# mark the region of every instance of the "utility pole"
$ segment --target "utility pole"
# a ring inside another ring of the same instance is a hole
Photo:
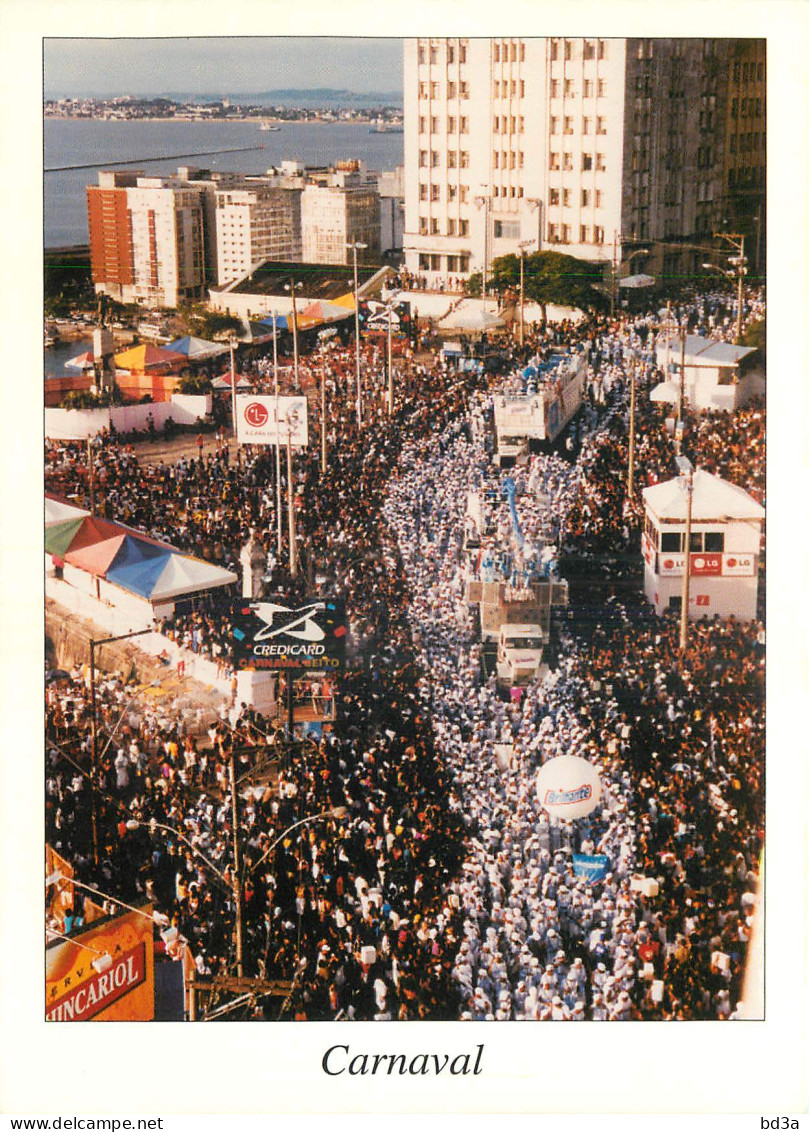
[[[293,333],[293,359],[294,385],[296,393],[300,390],[299,373],[299,355],[297,318],[296,289],[302,285],[291,280],[287,287],[291,291],[292,303]]]
[[[89,486],[90,504],[91,515],[95,516],[95,500],[94,477],[94,463],[92,451],[92,437],[88,433],[87,440],[88,479]]]
[[[685,319],[683,316],[681,327],[681,354],[679,380],[678,410],[677,414],[676,453],[680,455],[684,424],[683,420],[684,406],[685,366],[686,344],[686,324]]]
[[[627,491],[628,501],[631,505],[634,496],[634,470],[635,436],[636,388],[636,367],[637,363],[634,358],[631,364],[630,379],[631,383],[630,390],[629,446],[628,461]]]
[[[520,260],[520,309],[519,332],[519,343],[521,347],[524,345],[524,261],[526,249],[534,244],[533,240],[524,241],[519,244]]]
[[[617,233],[614,229],[613,254],[611,268],[610,312],[610,318],[614,320],[615,314],[616,287],[617,275],[617,248],[618,244]]]
[[[287,467],[288,489],[288,519],[289,553],[289,563],[290,573],[293,578],[297,576],[298,569],[297,564],[297,556],[293,484],[292,448],[291,443],[291,424],[287,420]]]
[[[683,575],[681,598],[679,645],[679,652],[684,656],[687,646],[688,622],[688,610],[690,598],[690,548],[691,536],[694,468],[687,457],[678,456],[677,461],[686,494],[687,499]]]
[[[235,337],[232,331],[229,336],[230,364],[231,387],[232,409],[232,422],[233,434],[238,446],[238,436],[236,410],[236,387],[234,346]]]
[[[393,415],[394,403],[394,391],[392,361],[392,312],[393,302],[391,297],[388,306],[388,323],[387,346],[388,386],[388,411],[389,415]]]
[[[277,339],[277,313],[273,311],[273,356],[274,376],[276,441],[275,445],[276,463],[276,500],[277,554],[279,567],[281,562],[282,544],[282,499],[281,476],[280,441],[279,428],[279,385]]]
[[[235,773],[235,751],[231,751],[231,756],[229,766],[229,775],[231,798],[233,834],[233,852],[234,856],[232,889],[235,907],[235,938],[237,977],[242,978],[244,974],[243,967],[243,938],[242,905],[238,827],[238,806]]]
[[[358,427],[362,427],[362,399],[360,357],[360,335],[357,251],[366,249],[368,245],[360,242],[355,241],[345,246],[353,251],[353,268],[355,311],[355,342],[356,364],[356,406]]]
[[[321,473],[325,475],[327,468],[327,429],[326,406],[326,382],[325,365],[321,365],[320,391],[321,411]]]

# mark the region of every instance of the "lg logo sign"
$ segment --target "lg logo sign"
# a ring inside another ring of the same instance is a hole
[[[245,420],[250,427],[259,428],[265,425],[269,418],[269,414],[266,408],[260,402],[252,402],[245,408],[244,413]]]

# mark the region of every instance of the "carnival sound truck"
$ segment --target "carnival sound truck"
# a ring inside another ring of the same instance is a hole
[[[502,467],[507,467],[529,452],[552,446],[583,404],[587,369],[587,351],[583,349],[556,352],[547,361],[533,363],[507,381],[504,391],[494,396],[494,414],[493,418],[495,462]]]
[[[494,668],[500,690],[527,686],[539,677],[550,637],[551,608],[556,605],[568,605],[567,582],[557,577],[553,549],[545,546],[528,548],[521,529],[515,503],[515,485],[508,477],[500,489],[509,502],[511,514],[511,531],[507,540],[498,539],[492,517],[492,489],[468,495],[465,542],[467,558],[466,602],[478,607],[484,666],[487,672]]]

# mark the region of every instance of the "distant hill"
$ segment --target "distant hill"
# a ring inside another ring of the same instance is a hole
[[[219,102],[226,98],[231,104],[262,105],[316,108],[322,107],[383,106],[399,107],[403,105],[402,90],[382,92],[358,92],[328,88],[302,89],[298,87],[257,92],[224,92],[204,93],[188,91],[168,92],[136,96],[138,101],[153,101],[164,99],[184,103],[194,102],[205,103]],[[90,97],[77,92],[46,92],[46,98],[71,97],[75,98]],[[122,97],[120,92],[91,96],[98,99]]]

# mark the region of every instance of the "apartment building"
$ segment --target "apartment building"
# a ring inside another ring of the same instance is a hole
[[[172,178],[145,176],[131,172],[99,172],[99,185],[87,188],[92,277],[96,290],[124,302],[137,302],[150,307],[175,307],[184,302],[201,298],[204,294],[205,274],[203,203],[201,190]]]
[[[215,225],[217,252],[218,284],[225,284],[241,277],[266,260],[293,262],[301,258],[301,199],[303,184],[288,189],[257,178],[254,183],[216,193]]]
[[[346,264],[352,259],[352,253],[347,245],[355,242],[365,244],[366,248],[358,251],[358,263],[377,263],[380,256],[380,202],[376,177],[365,173],[358,161],[337,163],[335,170],[312,175],[301,196],[301,216],[302,260],[307,263]]]
[[[590,261],[632,261],[634,271],[674,256],[680,267],[693,266],[693,257],[666,243],[697,242],[721,222],[726,208],[725,141],[733,40],[559,38],[509,39],[408,39],[404,49],[405,127],[405,257],[407,269],[431,280],[485,269],[492,260],[532,241],[532,250],[551,247]]]

